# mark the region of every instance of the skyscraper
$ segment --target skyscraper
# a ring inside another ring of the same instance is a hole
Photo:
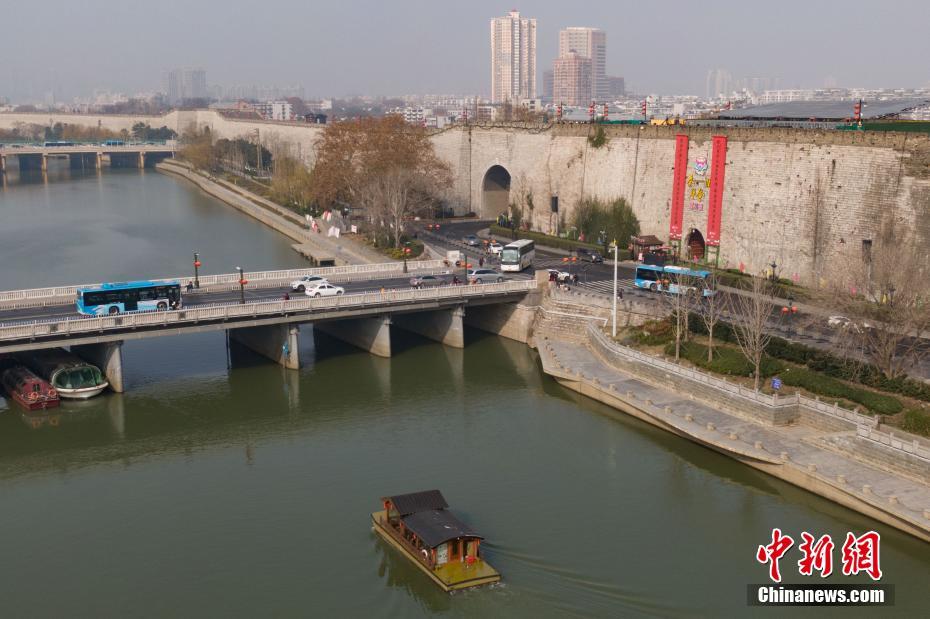
[[[173,104],[181,102],[187,99],[204,98],[208,97],[208,92],[205,69],[197,68],[179,68],[164,72],[163,78],[163,89],[169,103]]]
[[[509,101],[515,103],[523,99],[536,99],[536,20],[531,18],[522,18],[517,10],[512,10],[508,16],[490,19],[491,51],[491,101],[497,103]]]
[[[570,50],[564,55],[554,61],[554,75],[553,102],[557,104],[564,104],[570,106],[586,106],[592,101],[592,59],[581,55],[574,50]]]
[[[559,31],[559,57],[566,57],[571,50],[591,60],[591,89],[590,98],[599,102],[604,102],[608,100],[609,96],[606,72],[606,32],[600,29],[587,27],[570,27]]]
[[[718,69],[709,70],[707,74],[705,90],[706,99],[710,100],[720,98],[727,98],[732,90],[732,75],[725,69],[718,68]]]

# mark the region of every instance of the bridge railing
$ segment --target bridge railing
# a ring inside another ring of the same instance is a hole
[[[403,263],[399,262],[352,265],[271,271],[246,272],[244,277],[255,287],[260,283],[291,281],[310,274],[347,280],[370,279],[372,275],[381,274],[389,276],[403,274]],[[74,299],[79,288],[98,287],[101,283],[72,286],[6,291],[0,291],[0,307],[12,305],[23,306],[31,304],[41,305],[45,302],[57,299]],[[237,284],[239,280],[239,273],[208,275],[199,277],[201,288],[222,285]],[[443,269],[445,265],[444,260],[408,261],[408,272]],[[189,275],[180,277],[151,280],[156,282],[189,281],[194,279]]]
[[[206,305],[169,311],[136,312],[104,317],[73,317],[0,326],[0,342],[112,331],[152,327],[182,326],[205,321],[232,320],[248,317],[259,318],[298,313],[311,313],[317,310],[347,309],[373,307],[390,307],[394,305],[429,300],[464,299],[530,291],[536,288],[535,280],[513,280],[500,283],[453,286],[423,289],[394,289],[326,297],[254,302],[242,304],[236,303]]]

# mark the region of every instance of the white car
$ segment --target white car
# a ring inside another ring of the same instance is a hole
[[[546,270],[550,275],[555,274],[556,281],[560,283],[570,282],[571,278],[571,274],[565,271],[561,271],[557,269],[550,268]]]
[[[316,275],[309,275],[290,282],[291,290],[299,292],[303,292],[308,288],[316,285],[320,283],[328,283],[328,280],[324,277]]]
[[[503,245],[496,241],[492,241],[488,246],[488,251],[491,255],[500,256],[503,250]]]
[[[829,316],[827,323],[830,328],[844,330],[851,330],[857,333],[860,333],[862,329],[871,329],[872,325],[866,321],[862,321],[861,323],[857,323],[847,317],[839,315]]]
[[[327,282],[320,282],[306,288],[305,294],[310,297],[317,297],[336,296],[344,294],[345,290],[341,287],[332,285]]]

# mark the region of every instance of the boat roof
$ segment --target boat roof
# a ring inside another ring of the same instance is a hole
[[[439,490],[430,490],[387,497],[385,499],[391,501],[400,516],[405,516],[419,512],[433,510],[438,510],[448,508],[448,504]]]
[[[463,537],[484,539],[463,523],[450,512],[444,509],[425,510],[402,517],[405,526],[412,531],[429,547],[434,548],[447,541]]]

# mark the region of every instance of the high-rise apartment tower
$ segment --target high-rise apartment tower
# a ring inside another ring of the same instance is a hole
[[[590,98],[600,103],[605,102],[609,99],[609,88],[606,73],[606,62],[607,58],[606,43],[606,32],[600,29],[587,27],[570,27],[559,31],[559,57],[565,57],[572,49],[579,55],[591,59],[591,89]]]
[[[516,103],[524,99],[536,99],[536,19],[524,18],[515,9],[508,16],[495,18],[490,21],[491,49],[491,98],[494,103],[510,102]]]

